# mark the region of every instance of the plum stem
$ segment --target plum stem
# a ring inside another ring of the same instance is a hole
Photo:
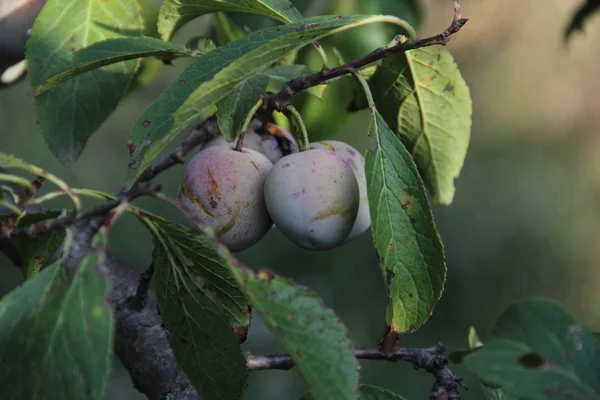
[[[289,104],[286,108],[286,112],[290,113],[291,119],[294,123],[295,127],[294,132],[299,147],[299,151],[305,151],[310,149],[308,134],[304,123],[301,115],[295,107]]]

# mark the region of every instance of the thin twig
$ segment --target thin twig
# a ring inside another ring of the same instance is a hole
[[[157,192],[160,188],[151,184],[145,183],[134,186],[135,190],[127,191],[126,195],[113,200],[109,200],[99,205],[74,212],[56,218],[44,220],[24,227],[20,227],[12,229],[4,226],[0,226],[0,238],[7,238],[26,237],[35,238],[57,229],[63,229],[78,222],[89,220],[101,216],[107,216],[112,210],[120,205],[124,202],[128,202],[144,195],[151,195]]]
[[[356,71],[365,66],[380,60],[393,54],[404,52],[413,49],[434,45],[446,45],[449,41],[452,35],[458,32],[466,23],[469,20],[461,17],[461,8],[458,0],[454,0],[455,10],[453,21],[450,26],[443,32],[437,35],[415,41],[405,41],[393,46],[383,48],[379,48],[368,54],[355,60],[331,69],[324,69],[311,75],[296,78],[288,81],[278,93],[263,95],[263,107],[269,110],[275,110],[281,112],[285,111],[289,102],[297,93],[325,82],[351,73],[351,71]]]
[[[392,353],[381,352],[378,348],[360,348],[353,351],[356,358],[366,360],[403,361],[410,362],[415,368],[424,370],[431,374],[435,377],[435,382],[432,389],[430,400],[447,399],[457,400],[461,398],[459,386],[465,387],[462,383],[462,378],[457,377],[448,367],[448,361],[444,354],[446,349],[444,345],[440,344],[429,348],[401,348]],[[288,370],[294,367],[294,363],[288,354],[276,354],[264,356],[257,356],[248,353],[246,357],[248,371],[276,370]]]
[[[126,301],[126,305],[133,311],[139,311],[145,308],[147,304],[148,295],[150,288],[151,281],[153,277],[154,273],[154,263],[152,262],[150,266],[144,271],[140,275],[138,280],[138,284],[135,295],[131,297]]]
[[[124,189],[119,192],[117,199],[107,201],[100,205],[73,212],[57,218],[44,220],[25,227],[15,228],[0,225],[0,238],[14,238],[23,236],[33,238],[38,237],[53,230],[65,228],[76,223],[98,217],[107,217],[112,210],[125,202],[130,202],[142,196],[153,196],[160,190],[160,186],[153,185],[149,182],[158,175],[174,165],[182,163],[187,155],[192,149],[215,136],[216,124],[215,120],[207,120],[190,132],[186,138],[170,153],[148,166],[129,189]]]

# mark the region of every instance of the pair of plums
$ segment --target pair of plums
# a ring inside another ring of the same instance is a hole
[[[233,143],[229,143],[221,135],[211,141],[191,159],[186,168],[184,179],[179,190],[179,197],[192,215],[214,230],[216,237],[232,251],[241,251],[255,244],[267,233],[274,223],[284,236],[301,247],[313,250],[327,250],[337,247],[367,230],[370,224],[363,156],[350,145],[337,141],[326,141],[311,143],[310,150],[299,151],[295,141],[289,132],[273,124],[267,124],[264,128],[248,129],[245,133],[242,150],[238,151]]]

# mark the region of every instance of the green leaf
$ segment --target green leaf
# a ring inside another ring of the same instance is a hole
[[[161,60],[152,57],[150,58],[143,58],[137,70],[126,91],[126,96],[137,89],[146,85],[153,81],[156,77],[163,64]],[[141,16],[143,23],[143,36],[158,38],[159,37],[157,27],[159,8],[160,7],[156,0],[133,0],[136,4],[137,8],[141,11]]]
[[[375,246],[388,297],[386,320],[388,327],[388,336],[394,345],[400,334],[415,330],[429,318],[435,305],[441,296],[446,278],[446,267],[443,246],[437,231],[432,214],[421,179],[411,156],[404,146],[389,128],[377,110],[373,109],[373,117],[370,128],[370,135],[376,139],[377,147],[375,151],[367,150],[365,166],[373,236]]]
[[[315,400],[336,399],[358,399],[359,364],[353,353],[346,329],[333,311],[325,306],[317,295],[304,288],[299,287],[284,278],[275,276],[269,272],[262,270],[256,275],[251,271],[238,270],[238,278],[255,311],[260,315],[265,324],[283,345],[308,385]]]
[[[201,54],[207,53],[213,50],[217,47],[214,42],[210,39],[205,37],[200,36],[196,36],[189,39],[186,43],[186,48],[191,49],[201,52]]]
[[[251,77],[246,80],[239,83],[227,96],[217,103],[217,122],[222,135],[230,142],[234,140],[249,113],[261,98],[262,93],[264,93],[269,82],[269,77],[259,74]]]
[[[223,98],[239,83],[251,76],[264,71],[283,56],[320,38],[355,27],[376,22],[389,22],[398,24],[408,31],[413,30],[400,19],[389,16],[373,16],[353,15],[351,16],[326,16],[304,19],[296,23],[269,28],[255,32],[214,50],[202,57],[188,68],[175,82],[168,87],[134,125],[131,142],[136,148],[130,165],[136,177],[162,150],[168,147],[172,140],[201,114]],[[130,175],[129,183],[134,180]]]
[[[487,386],[485,383],[481,382],[481,386],[485,396],[487,400],[519,400],[519,397],[506,391],[505,389],[501,388]],[[462,352],[465,354],[462,355],[463,361],[468,355],[473,354],[474,351],[479,351],[484,344],[479,338],[474,327],[471,327],[469,331],[468,342],[469,340],[469,346],[472,350],[468,352]]]
[[[0,383],[8,392],[10,398],[15,400],[40,399],[104,399],[104,389],[110,373],[113,324],[113,315],[105,300],[108,284],[106,278],[96,271],[96,266],[103,263],[106,258],[106,237],[102,236],[95,241],[94,247],[71,277],[67,277],[58,262],[44,269],[0,301]]]
[[[387,390],[372,385],[360,384],[360,400],[403,400],[403,398]],[[311,393],[306,393],[308,394],[303,395],[299,400],[315,400]]]
[[[16,244],[23,262],[22,270],[26,278],[29,279],[38,274],[44,268],[48,265],[52,257],[56,252],[64,240],[65,234],[65,230],[59,229],[47,233],[41,236],[35,238],[21,237],[16,240]],[[56,211],[52,212],[26,215],[19,221],[18,226],[22,227],[48,219],[57,217],[61,214]]]
[[[75,51],[104,40],[128,36],[141,36],[142,32],[141,18],[134,1],[60,0],[48,0],[35,22],[27,46],[26,56],[28,64],[28,75],[31,86],[34,90],[46,80],[73,63]],[[104,67],[78,76],[35,97],[36,112],[41,131],[49,148],[61,163],[68,166],[75,162],[81,154],[88,139],[118,105],[136,71],[139,61],[133,60]]]
[[[163,42],[162,40],[150,37],[125,37],[121,38],[109,39],[94,43],[89,46],[74,52],[69,64],[62,65],[62,69],[54,68],[54,74],[46,79],[36,90],[36,96],[59,84],[75,77],[85,72],[120,62],[146,57],[156,57],[169,60],[179,57],[200,57],[204,52],[192,50],[184,46]]]
[[[155,272],[157,303],[167,333],[170,345],[182,369],[203,398],[218,399],[231,399],[240,398],[245,390],[248,376],[245,358],[242,353],[239,342],[245,339],[250,321],[250,309],[231,272],[229,261],[220,256],[210,239],[205,235],[192,233],[185,227],[171,226],[168,222],[144,212],[137,214],[154,235],[153,261]]]
[[[465,367],[489,386],[500,387],[519,397],[530,399],[600,399],[600,344],[591,332],[561,305],[545,299],[529,299],[518,303],[508,308],[502,315],[496,325],[490,339],[480,351],[466,358]]]
[[[226,44],[230,42],[241,38],[246,35],[247,32],[245,31],[230,18],[226,13],[222,12],[218,12],[213,15],[216,34],[218,42],[221,46]]]
[[[281,90],[287,82],[293,79],[309,75],[313,73],[306,65],[296,64],[288,64],[286,65],[279,65],[268,69],[265,73],[271,80],[268,90],[272,92],[277,92]],[[322,99],[324,91],[327,85],[319,85],[306,89],[306,93],[314,96],[320,99]]]
[[[455,194],[454,179],[459,176],[469,144],[471,125],[472,105],[469,90],[458,69],[450,52],[442,46],[431,46],[405,52],[385,59],[370,81],[375,103],[392,130],[396,132],[411,153],[428,188],[432,191],[435,203],[450,205]]]
[[[186,23],[194,19],[203,15],[219,11],[234,11],[265,15],[286,23],[292,22],[300,19],[301,15],[292,5],[288,0],[165,0],[161,8],[159,16],[158,29],[164,41],[170,41],[176,31]]]
[[[352,13],[376,15],[381,14],[399,16],[416,29],[420,28],[423,14],[420,0],[377,0],[359,1],[337,0],[334,13],[342,15]],[[385,46],[389,41],[393,37],[398,33],[392,26],[374,25],[357,31],[350,32],[334,45],[344,50],[344,53],[350,58],[355,58],[376,48]]]

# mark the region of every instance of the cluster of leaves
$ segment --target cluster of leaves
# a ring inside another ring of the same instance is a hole
[[[161,59],[164,63],[180,57],[197,58],[134,123],[128,144],[131,156],[128,186],[192,124],[213,116],[226,139],[233,140],[257,107],[263,93],[279,91],[283,82],[313,73],[306,65],[297,63],[298,50],[328,36],[363,25],[392,23],[412,42],[416,39],[413,26],[398,17],[385,15],[334,15],[305,18],[288,0],[168,0],[153,14],[150,1],[134,0],[111,1],[49,0],[34,24],[27,48],[28,67],[40,129],[52,153],[66,166],[75,163],[87,141],[128,92],[143,84]],[[370,135],[376,144],[365,156],[373,239],[388,300],[383,351],[395,351],[399,338],[425,324],[443,291],[447,271],[443,247],[435,225],[426,189],[436,203],[450,205],[469,142],[471,118],[471,102],[468,89],[450,53],[441,45],[401,52],[359,74],[371,118]],[[239,399],[246,389],[248,370],[240,345],[246,338],[253,309],[282,343],[310,389],[303,399],[399,399],[393,393],[360,384],[358,365],[343,323],[313,292],[265,270],[256,272],[242,265],[208,233],[172,223],[124,202],[110,216],[113,220],[124,212],[132,212],[154,237],[153,261],[159,310],[173,351],[189,380],[205,399]],[[74,271],[64,271],[59,260],[50,263],[61,244],[69,251],[69,229],[54,231],[36,239],[18,239],[28,281],[0,301],[0,364],[5,368],[0,375],[0,382],[18,383],[14,398],[44,397],[47,392],[62,398],[101,398],[108,371],[113,330],[111,309],[104,301],[107,280],[99,273],[106,257],[107,223],[99,232],[88,255]],[[534,346],[535,336],[513,337],[515,320],[532,311],[555,317],[555,306],[527,302],[506,318],[488,344],[465,355],[466,366],[486,384],[488,398],[498,398],[498,386],[520,398],[534,398],[534,384],[522,385],[521,368],[534,375],[541,386],[553,372],[587,383],[577,394],[597,394],[598,370],[570,369],[573,357]],[[0,168],[24,170],[48,178],[59,186],[59,191],[23,202],[16,194],[13,203],[2,201],[14,213],[3,222],[19,227],[54,218],[56,214],[27,214],[26,208],[64,194],[70,195],[77,211],[81,208],[79,195],[114,201],[114,196],[91,190],[70,188],[50,174],[14,157],[1,154]],[[570,343],[575,351],[595,349],[596,341],[564,311],[561,325],[542,317],[537,326],[524,319],[528,329],[547,330],[558,338],[567,322]],[[193,18],[213,13],[217,44],[209,38],[194,38],[185,47],[169,42],[178,29]],[[250,13],[274,20],[278,23],[250,32],[236,25],[229,12]],[[4,173],[0,178],[33,191],[28,180]],[[420,15],[416,2],[408,1],[404,6],[415,26]],[[315,50],[326,60],[324,49],[316,43]],[[310,89],[319,97],[325,86]],[[596,364],[597,352],[592,355],[588,361]],[[564,386],[551,386],[560,394]]]

